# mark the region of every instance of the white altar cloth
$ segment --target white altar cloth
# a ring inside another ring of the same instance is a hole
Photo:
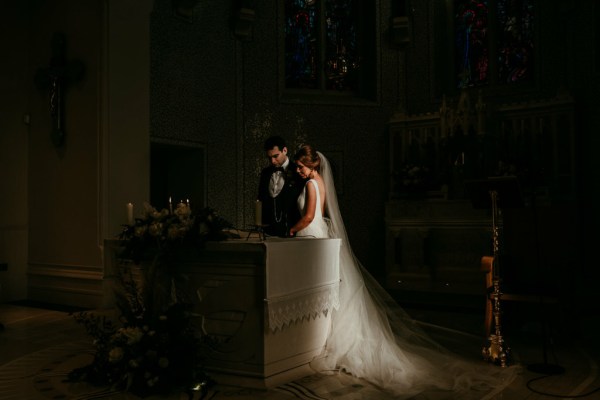
[[[194,313],[203,334],[210,344],[206,349],[204,365],[219,382],[252,387],[273,387],[314,373],[309,363],[323,351],[331,324],[332,309],[338,306],[339,270],[339,254],[341,239],[288,238],[269,238],[263,241],[238,239],[219,242],[208,242],[205,249],[192,260],[181,265],[181,272],[186,275],[185,292],[194,300]]]
[[[286,325],[308,318],[315,318],[321,314],[326,315],[333,309],[339,308],[339,265],[340,239],[325,239],[297,238],[292,240],[288,239],[270,239],[264,242],[266,249],[266,299],[269,328],[274,331],[283,329]]]

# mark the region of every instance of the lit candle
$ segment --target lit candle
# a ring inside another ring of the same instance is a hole
[[[170,213],[173,213],[172,201],[172,197],[170,195],[169,200],[169,209]]]
[[[132,203],[128,203],[127,206],[127,216],[128,224],[131,225],[132,225],[134,221],[133,214],[133,205]]]
[[[255,207],[255,225],[259,226],[262,225],[262,203],[260,200],[256,200]]]
[[[190,200],[188,199],[186,199],[186,203],[188,208],[190,207]]]

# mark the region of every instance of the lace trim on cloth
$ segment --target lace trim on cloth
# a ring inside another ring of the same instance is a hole
[[[322,314],[326,316],[330,310],[339,308],[339,282],[312,288],[288,295],[266,299],[269,319],[269,327],[272,331],[281,330],[287,325],[300,320],[305,319],[315,318]]]

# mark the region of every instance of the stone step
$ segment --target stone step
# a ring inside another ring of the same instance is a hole
[[[106,302],[107,286],[103,276],[103,268],[99,266],[64,265],[39,264],[30,264],[28,271],[28,300],[70,306],[96,308],[104,307]]]

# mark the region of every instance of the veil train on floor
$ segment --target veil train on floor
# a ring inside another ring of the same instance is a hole
[[[342,239],[340,254],[340,308],[332,313],[332,322],[324,352],[310,364],[317,371],[342,370],[360,378],[364,378],[394,394],[398,398],[409,398],[424,391],[441,393],[435,398],[456,398],[458,392],[462,399],[474,398],[481,399],[499,391],[510,383],[518,371],[517,367],[501,368],[490,364],[463,359],[434,340],[401,308],[387,292],[363,266],[352,251],[340,211],[331,166],[328,159],[318,151],[321,161],[320,171],[325,184],[326,196],[326,213],[330,221],[330,236]]]

